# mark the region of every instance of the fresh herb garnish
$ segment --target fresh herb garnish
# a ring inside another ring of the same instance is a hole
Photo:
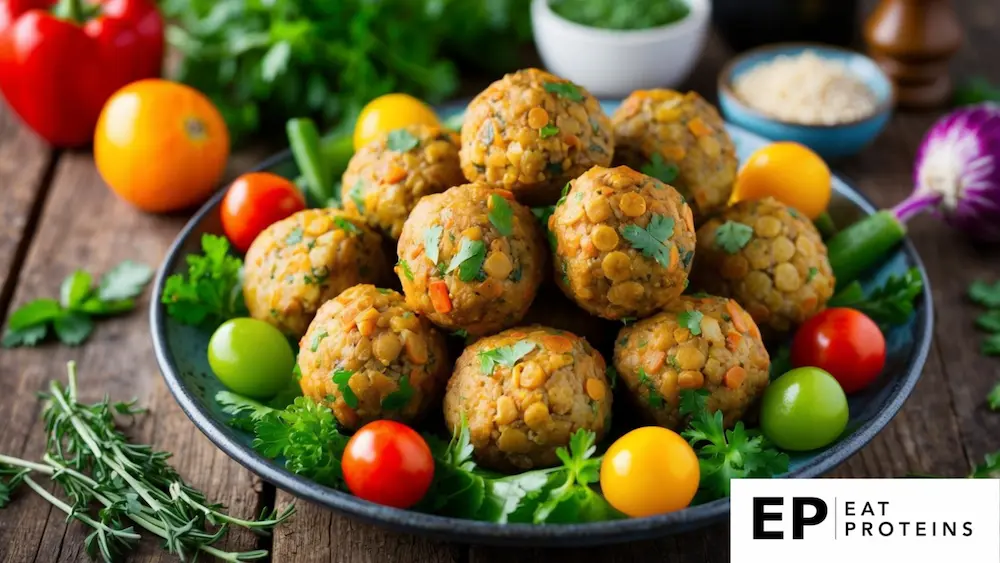
[[[836,294],[828,303],[828,307],[844,307],[853,308],[864,313],[880,324],[898,325],[907,322],[914,309],[914,300],[923,292],[923,282],[919,269],[911,268],[903,276],[891,275],[881,287],[875,289],[866,297],[859,282],[852,282]]]
[[[490,194],[488,219],[502,236],[507,237],[513,235],[513,210],[507,199],[497,194]]]
[[[637,30],[663,26],[684,19],[690,12],[689,4],[683,0],[631,0],[624,2],[609,0],[551,0],[550,4],[553,11],[573,22],[592,27],[622,30]]]
[[[399,128],[388,133],[387,140],[387,148],[392,151],[405,152],[417,147],[420,143],[419,139],[412,134],[405,128]]]
[[[656,152],[651,157],[649,162],[642,166],[640,170],[642,173],[657,179],[666,184],[672,184],[677,178],[679,174],[679,169],[676,164],[666,162],[660,153]]]
[[[365,214],[364,195],[364,184],[361,178],[358,178],[349,191],[348,195],[360,214]]]
[[[701,334],[701,322],[704,316],[701,311],[684,311],[677,315],[677,320],[679,325],[689,330],[691,334],[697,336]]]
[[[320,342],[328,336],[328,332],[324,329],[319,329],[313,336],[310,343],[310,350],[315,353],[318,349]]]
[[[812,281],[818,273],[820,271],[815,267],[810,267],[808,270],[807,276],[805,281],[808,283]]]
[[[728,221],[716,228],[715,237],[715,245],[729,254],[735,254],[749,243],[753,234],[753,228],[744,224],[732,221]]]
[[[403,375],[400,379],[398,385],[398,389],[392,392],[383,399],[380,406],[385,410],[400,410],[406,406],[413,395],[414,391],[409,381],[409,376]]]
[[[618,373],[616,369],[613,365],[608,365],[606,369],[606,378],[608,379],[610,387],[613,390],[616,386],[618,377]]]
[[[351,221],[343,217],[334,217],[333,221],[338,228],[345,231],[349,233],[356,234],[361,233],[361,230]]]
[[[680,414],[691,417],[690,427],[681,433],[695,449],[700,461],[701,477],[696,503],[729,496],[731,478],[768,478],[788,472],[789,456],[772,447],[762,436],[746,431],[743,421],[738,421],[732,430],[725,430],[722,412],[718,410],[711,414],[707,407],[708,391],[684,389],[680,391]]]
[[[436,265],[439,259],[439,250],[441,236],[443,232],[443,227],[439,225],[425,228],[424,235],[424,244],[425,254],[432,263]]]
[[[968,290],[969,298],[975,303],[988,308],[993,309],[1000,308],[1000,281],[993,284],[989,284],[981,280],[976,280],[970,286]]]
[[[460,328],[453,331],[452,330],[452,335],[465,339],[469,338],[469,334],[467,330],[462,328]]]
[[[663,407],[665,402],[663,397],[659,393],[654,384],[645,371],[644,368],[640,367],[638,373],[638,384],[646,388],[647,390],[647,402],[649,406],[655,409],[659,409]]]
[[[242,260],[228,254],[230,246],[226,237],[204,234],[201,239],[203,255],[187,255],[188,270],[186,279],[183,274],[172,275],[166,281],[161,301],[166,305],[168,315],[183,324],[214,328],[229,319],[243,314],[245,310],[241,287]]]
[[[568,194],[571,189],[571,182],[567,182],[563,187],[561,191],[561,197],[557,200],[556,207],[560,206],[566,201]]]
[[[93,287],[93,276],[82,270],[77,270],[65,278],[61,284],[59,301],[47,298],[37,299],[26,303],[11,314],[2,342],[3,347],[36,346],[47,336],[50,326],[62,343],[73,346],[83,343],[92,333],[94,327],[93,316],[111,316],[131,311],[135,306],[135,299],[141,292],[152,276],[152,270],[147,266],[126,260],[107,272],[101,279],[97,287]]]
[[[332,381],[336,384],[346,405],[353,409],[358,407],[359,401],[357,396],[349,385],[350,378],[353,376],[354,372],[349,370],[341,369],[336,369],[331,377]]]
[[[408,263],[405,259],[399,259],[398,264],[407,280],[414,281],[414,276],[412,271]]]
[[[539,134],[541,139],[546,139],[554,136],[559,133],[559,128],[551,124],[547,124],[539,130]]]
[[[300,226],[295,226],[285,239],[285,244],[290,245],[294,245],[300,243],[303,239],[304,229]]]
[[[521,359],[537,347],[533,342],[524,341],[520,341],[512,345],[504,346],[489,350],[480,351],[477,355],[480,363],[480,370],[483,375],[491,375],[496,365],[500,365],[511,368]]]
[[[560,97],[576,102],[580,102],[584,100],[584,97],[582,92],[578,86],[570,82],[544,82],[543,87],[546,92],[553,93]]]
[[[623,234],[633,247],[641,252],[644,256],[652,258],[663,267],[670,267],[669,240],[674,230],[674,219],[658,214],[653,214],[648,226],[644,229],[634,224],[626,225],[623,230]]]
[[[464,282],[469,282],[476,278],[485,259],[486,253],[486,247],[484,242],[480,240],[472,240],[467,238],[463,238],[458,252],[451,261],[445,273],[449,273],[457,269],[459,270],[459,279]]]

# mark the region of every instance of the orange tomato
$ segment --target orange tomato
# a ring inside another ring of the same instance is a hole
[[[229,152],[229,135],[221,114],[205,96],[188,86],[160,79],[146,79],[129,84],[115,93],[108,101],[101,112],[94,137],[94,155],[98,171],[106,183],[120,197],[146,212],[165,212],[183,209],[204,201],[216,188],[224,172]]]
[[[692,447],[678,434],[668,429],[659,427],[641,427],[625,434],[611,445],[603,458],[600,473],[601,489],[607,501],[616,509],[632,517],[643,517],[680,510],[688,506],[696,494],[700,480],[700,471],[698,459]]]
[[[741,167],[735,182],[731,203],[760,199],[771,196],[804,214],[810,219],[815,219],[825,211],[831,196],[831,173],[823,159],[809,148],[795,142],[776,142],[763,147],[754,152]]]

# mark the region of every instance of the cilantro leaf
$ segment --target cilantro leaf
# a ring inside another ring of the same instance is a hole
[[[250,415],[255,437],[251,446],[265,456],[272,459],[283,457],[288,470],[325,485],[345,490],[340,461],[349,437],[341,433],[331,410],[324,405],[318,404],[307,397],[297,397],[292,404],[282,410],[270,410],[254,409]]]
[[[452,259],[445,273],[449,273],[457,269],[459,270],[459,279],[464,282],[469,282],[476,278],[482,265],[485,260],[486,252],[486,247],[484,242],[480,240],[473,240],[463,237],[459,250]]]
[[[805,281],[807,283],[811,282],[818,273],[819,272],[817,268],[815,267],[811,267],[808,269],[808,273]]]
[[[460,328],[453,331],[452,334],[453,335],[460,338],[466,339],[470,336],[467,330],[462,328]]]
[[[508,201],[503,197],[497,194],[490,194],[488,219],[502,236],[507,237],[511,236],[513,232],[512,219],[513,221],[513,211]]]
[[[11,348],[19,346],[26,346],[31,347],[36,345],[44,339],[48,331],[48,323],[42,323],[18,330],[12,330],[8,328],[4,334],[0,345],[5,348]]]
[[[310,349],[313,353],[317,351],[322,340],[329,336],[326,329],[321,329],[313,335],[310,344]]]
[[[990,356],[1000,356],[1000,333],[996,333],[986,338],[982,341],[981,348],[981,353]]]
[[[359,214],[365,214],[364,195],[364,184],[361,178],[358,178],[349,191],[348,195],[356,207]]]
[[[650,162],[642,166],[640,170],[642,173],[657,179],[666,184],[672,184],[677,178],[679,174],[679,169],[676,164],[666,162],[662,155],[657,152],[651,155]]]
[[[881,287],[874,289],[866,298],[859,283],[853,281],[835,295],[828,303],[828,307],[848,307],[861,311],[880,324],[902,324],[907,322],[914,309],[914,300],[923,292],[923,282],[919,269],[913,268],[901,276],[891,275]]]
[[[443,232],[443,227],[438,225],[425,229],[424,236],[424,244],[425,254],[435,266],[439,260],[440,244],[441,236]]]
[[[289,245],[293,245],[301,243],[303,239],[304,231],[301,226],[295,226],[285,239],[285,244]]]
[[[485,375],[491,375],[498,364],[506,367],[511,368],[521,359],[536,348],[536,344],[528,341],[520,341],[512,345],[499,347],[494,349],[481,351],[477,354],[480,364],[481,372]]]
[[[397,262],[407,280],[414,281],[414,275],[408,263],[405,259],[401,259]]]
[[[405,152],[417,147],[420,143],[419,139],[408,131],[406,128],[400,128],[389,132],[387,140],[387,148],[392,151]]]
[[[141,294],[145,286],[152,279],[153,271],[150,267],[129,260],[125,260],[102,276],[97,293],[100,301],[114,301],[134,298]]]
[[[357,409],[359,402],[357,396],[349,385],[349,380],[355,372],[343,369],[336,369],[331,377],[333,382],[336,384],[344,402],[347,406],[353,409]]]
[[[1000,310],[992,310],[979,316],[976,320],[976,326],[981,329],[993,333],[1000,332]]]
[[[358,234],[362,232],[360,228],[351,221],[343,217],[338,216],[334,217],[333,221],[337,228],[351,234]]]
[[[80,344],[90,335],[94,328],[93,322],[89,316],[78,313],[68,312],[67,313],[55,319],[53,323],[54,330],[60,341],[71,346],[76,346]]]
[[[555,94],[560,97],[576,102],[582,102],[584,99],[583,93],[577,85],[571,82],[545,82],[543,85],[544,91]]]
[[[647,402],[649,406],[655,409],[663,408],[665,402],[663,397],[656,388],[654,383],[641,366],[638,373],[638,384],[647,389]]]
[[[168,315],[184,324],[214,328],[229,319],[241,315],[245,309],[241,289],[242,260],[228,254],[230,246],[228,240],[220,236],[206,234],[201,237],[203,255],[192,254],[187,256],[188,274],[175,274],[167,278],[161,300],[166,306]]]
[[[572,182],[567,182],[563,187],[561,191],[560,197],[557,201],[556,206],[557,207],[561,205],[565,202],[572,187]]]
[[[544,494],[533,514],[532,521],[537,524],[545,523],[580,522],[621,518],[623,516],[608,505],[607,501],[589,486],[599,481],[601,458],[593,458],[596,448],[594,444],[596,436],[593,432],[579,428],[570,438],[569,449],[561,447],[556,450],[557,457],[564,463],[559,472],[564,474],[559,485]]]
[[[701,334],[701,322],[704,316],[702,312],[698,311],[684,311],[677,315],[678,323],[689,330],[691,334],[697,336]]]
[[[65,308],[74,308],[81,304],[88,296],[91,292],[92,276],[84,270],[78,269],[64,279],[60,288],[60,304]]]
[[[409,381],[409,376],[404,375],[399,379],[398,389],[392,392],[381,401],[381,407],[385,410],[400,410],[406,406],[415,392]]]
[[[1000,308],[1000,280],[992,285],[980,280],[972,282],[968,290],[968,295],[973,302],[988,308]]]
[[[8,329],[16,331],[43,323],[51,322],[63,314],[63,310],[55,299],[42,298],[31,301],[17,309],[8,319]]]
[[[559,128],[551,124],[547,124],[539,130],[539,135],[541,139],[546,139],[554,136],[559,133]]]
[[[618,377],[618,373],[616,369],[613,365],[608,365],[606,369],[606,378],[608,379],[610,388],[613,390],[616,386]]]
[[[670,265],[669,239],[673,234],[675,222],[673,218],[669,218],[659,214],[653,214],[648,226],[644,229],[634,224],[626,225],[623,230],[624,237],[638,250],[645,256],[654,259],[657,263],[666,268]]]
[[[987,397],[988,404],[991,410],[1000,411],[1000,382],[992,388]]]
[[[990,478],[994,479],[1000,477],[1000,452],[996,452],[985,455],[984,463],[974,467],[969,477],[972,478]]]
[[[728,221],[717,228],[715,232],[715,245],[729,254],[735,254],[749,243],[753,234],[753,230],[750,226],[740,223],[732,221]]]

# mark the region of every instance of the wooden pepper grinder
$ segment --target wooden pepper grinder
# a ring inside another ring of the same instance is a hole
[[[870,54],[893,79],[897,90],[897,102],[901,107],[927,109],[942,105],[950,98],[952,86],[947,63],[960,47],[963,40],[962,30],[950,0],[882,0],[866,22],[864,33]]]

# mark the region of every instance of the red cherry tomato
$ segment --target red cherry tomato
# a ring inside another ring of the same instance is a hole
[[[252,172],[238,177],[230,186],[222,203],[221,214],[224,231],[234,246],[245,253],[259,233],[272,224],[306,207],[305,199],[295,185],[288,180],[274,174],[263,172]]]
[[[431,483],[434,472],[434,462],[428,445],[418,433],[406,425],[391,420],[378,420],[365,425],[354,434],[347,444],[342,460],[342,472],[348,488],[355,496],[375,503],[404,509],[413,506],[425,495]]]
[[[864,314],[854,309],[840,308],[829,308],[809,319],[798,329],[792,344],[791,359],[794,366],[799,367],[809,366],[821,368],[834,376],[846,393],[852,393],[864,389],[876,379],[884,367],[886,358],[886,341],[877,324]]]

